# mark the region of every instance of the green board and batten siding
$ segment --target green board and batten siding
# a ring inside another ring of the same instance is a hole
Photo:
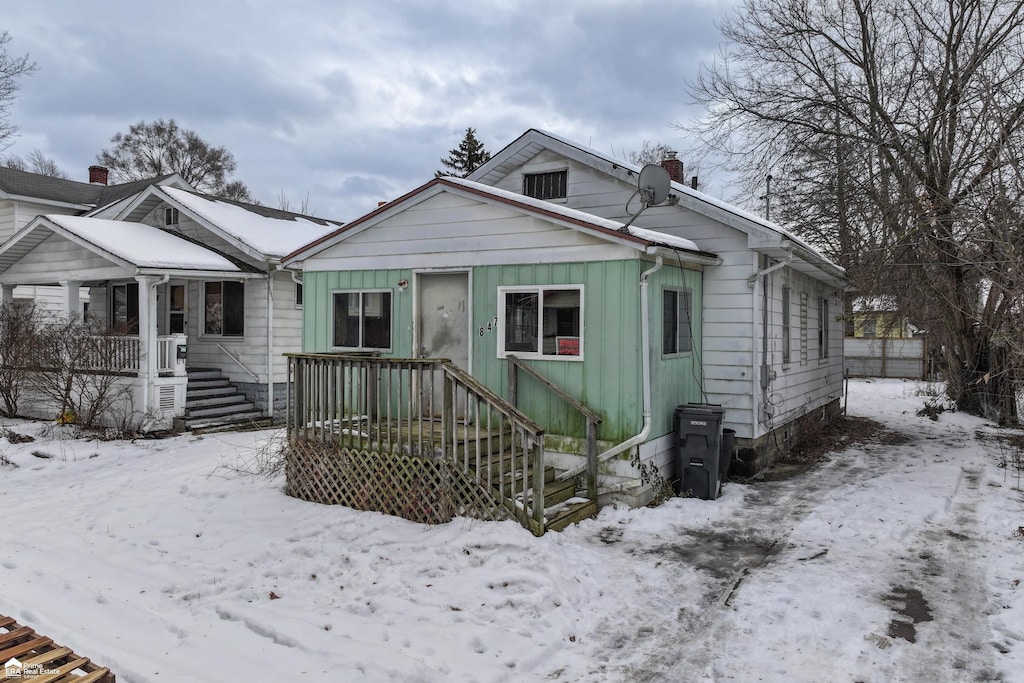
[[[619,442],[637,433],[642,426],[639,275],[654,263],[638,259],[567,263],[478,266],[472,268],[472,374],[501,396],[507,395],[507,361],[497,356],[497,328],[486,329],[498,314],[497,287],[526,285],[583,285],[584,361],[529,359],[533,367],[604,417],[599,433],[602,441]],[[700,354],[701,273],[667,264],[649,279],[652,357],[652,438],[672,431],[672,408],[679,403],[700,400],[699,367],[694,367],[694,357]],[[331,292],[339,290],[387,289],[393,292],[392,351],[387,356],[412,357],[414,286],[401,290],[396,284],[403,280],[414,283],[413,272],[407,269],[366,271],[307,271],[304,276],[304,350],[314,352],[331,352]],[[662,358],[662,287],[684,287],[692,290],[694,353],[672,358]],[[541,424],[549,434],[583,437],[583,419],[528,376],[520,377],[519,407]]]

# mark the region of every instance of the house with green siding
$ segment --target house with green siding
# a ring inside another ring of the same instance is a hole
[[[545,460],[569,476],[583,467],[588,423],[576,403],[600,418],[597,434],[598,488],[603,502],[614,496],[635,504],[649,501],[658,478],[675,479],[675,408],[685,403],[719,404],[748,462],[773,458],[768,445],[805,418],[824,419],[838,406],[842,368],[841,325],[827,323],[844,282],[844,272],[786,230],[687,188],[669,163],[665,165],[673,179],[669,200],[638,214],[634,195],[640,169],[540,131],[530,130],[466,179],[437,178],[285,257],[281,265],[301,272],[304,295],[302,347],[313,354],[370,354],[377,358],[408,359],[447,358],[497,396],[506,397],[543,429]],[[529,379],[516,369],[527,366]]]

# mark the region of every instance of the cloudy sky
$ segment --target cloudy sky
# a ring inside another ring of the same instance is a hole
[[[226,146],[237,158],[236,174],[262,203],[277,206],[283,193],[294,210],[307,196],[310,213],[348,221],[429,180],[469,125],[493,154],[530,127],[544,129],[606,153],[624,156],[648,140],[686,149],[684,134],[672,125],[701,115],[691,103],[684,83],[721,48],[716,23],[728,12],[733,0],[291,0],[176,0],[170,4],[130,0],[43,0],[3,3],[3,29],[11,34],[10,53],[29,53],[39,70],[23,80],[10,116],[20,131],[9,151],[25,155],[38,148],[76,179],[87,180],[87,168],[115,134],[137,121],[173,118],[212,144]]]

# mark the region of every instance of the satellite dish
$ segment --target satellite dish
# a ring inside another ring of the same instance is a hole
[[[641,171],[638,180],[638,186],[644,208],[659,204],[667,199],[669,195],[671,181],[668,171],[660,165],[654,164],[646,164]]]

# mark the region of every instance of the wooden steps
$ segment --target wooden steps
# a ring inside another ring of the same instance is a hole
[[[538,536],[547,531],[560,531],[583,520],[595,516],[598,511],[597,501],[576,497],[574,480],[558,480],[554,467],[546,466],[544,472],[544,486],[543,499],[545,507],[544,520],[544,529],[539,529],[535,520],[528,518],[520,505],[516,504],[517,497],[521,497],[524,488],[522,471],[514,477],[508,477],[501,483],[491,480],[491,490],[513,510],[517,519]],[[510,451],[506,451],[481,458],[480,469],[481,475],[478,480],[486,482],[486,473],[489,464],[493,472],[499,472],[499,463],[506,463],[513,457]],[[533,482],[533,470],[526,472],[527,482]],[[471,463],[470,471],[476,475],[475,463]],[[525,487],[530,491],[530,483]]]

